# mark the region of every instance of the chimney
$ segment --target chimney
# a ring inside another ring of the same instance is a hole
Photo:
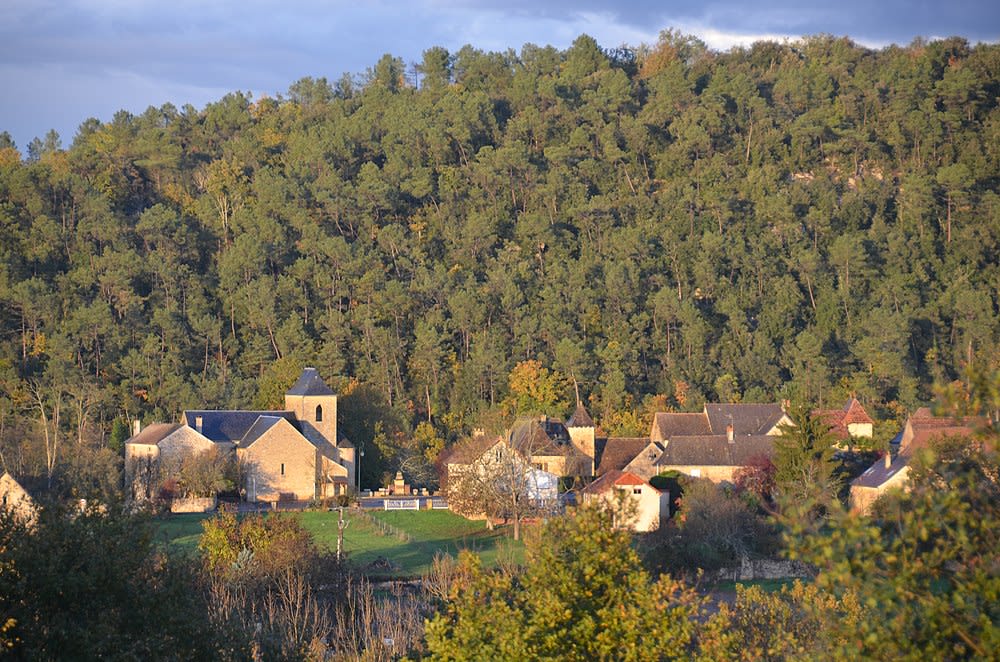
[[[780,404],[781,409],[782,411],[787,413],[789,410],[791,406],[790,400],[788,399],[783,399]]]
[[[138,419],[134,419],[132,425],[132,431],[134,437],[139,434],[141,430],[141,421]]]
[[[202,433],[203,427],[203,416],[195,416],[195,428],[198,433]]]
[[[734,443],[734,429],[732,424],[728,424],[726,429],[727,439],[728,443]]]
[[[886,469],[890,469],[892,461],[891,450],[887,450],[884,457],[885,467]]]

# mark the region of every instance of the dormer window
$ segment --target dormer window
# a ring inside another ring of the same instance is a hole
[[[323,419],[323,413],[321,405],[317,405],[315,411],[315,421],[320,423]]]

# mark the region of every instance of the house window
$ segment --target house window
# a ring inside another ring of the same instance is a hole
[[[317,405],[316,407],[315,414],[315,421],[320,423],[323,419],[323,414],[321,405]]]
[[[280,473],[283,477],[285,474],[285,464],[283,463],[281,463],[280,468]]]
[[[634,487],[632,491],[633,495],[641,495],[642,491],[641,487]]]

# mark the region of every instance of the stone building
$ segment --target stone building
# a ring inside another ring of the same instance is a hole
[[[299,501],[327,497],[346,492],[356,481],[356,449],[337,429],[337,396],[322,379],[314,368],[307,368],[285,395],[285,409],[269,411],[227,410],[185,410],[180,424],[157,423],[137,431],[126,443],[126,469],[135,499],[154,497],[156,478],[191,455],[214,449],[220,452],[234,454],[239,466],[242,493],[249,502]]]

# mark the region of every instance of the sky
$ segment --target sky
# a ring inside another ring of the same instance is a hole
[[[23,154],[29,141],[55,128],[68,148],[80,124],[90,116],[106,122],[120,109],[139,114],[150,106],[190,104],[199,109],[232,91],[250,92],[254,98],[284,94],[292,83],[304,77],[325,77],[333,83],[345,73],[362,74],[388,52],[408,63],[418,62],[424,50],[439,45],[454,53],[467,43],[484,51],[518,50],[526,43],[567,48],[581,33],[592,36],[605,48],[654,44],[660,31],[669,27],[700,38],[716,51],[765,39],[790,39],[822,33],[846,37],[871,48],[910,43],[914,37],[936,38],[959,35],[974,43],[1000,41],[1000,3],[996,0],[842,0],[835,2],[793,0],[377,0],[0,0],[0,131],[8,131]]]

